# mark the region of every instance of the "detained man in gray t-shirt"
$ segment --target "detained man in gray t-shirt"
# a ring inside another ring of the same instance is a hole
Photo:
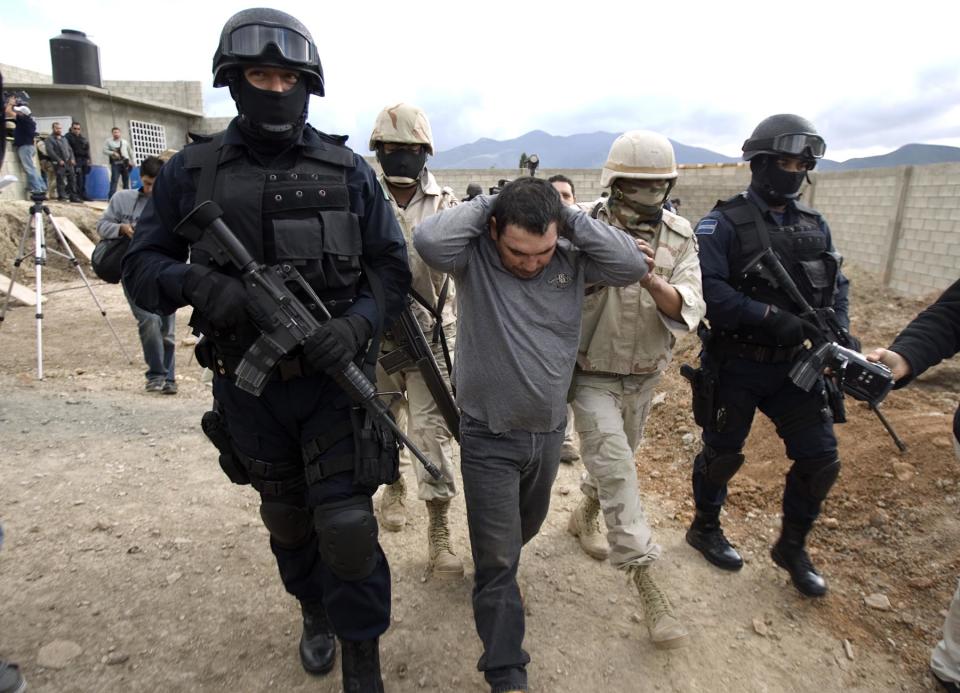
[[[522,546],[536,535],[548,511],[551,485],[556,477],[566,418],[566,393],[571,381],[578,344],[584,285],[596,283],[622,287],[638,281],[648,272],[645,257],[630,237],[574,208],[564,207],[556,190],[547,181],[530,177],[510,182],[497,197],[482,196],[424,220],[414,232],[414,245],[421,258],[434,269],[452,274],[458,289],[458,337],[453,377],[461,413],[461,468],[475,574],[473,601],[476,626],[485,648],[478,665],[494,693],[527,690],[526,665],[531,659],[523,649],[524,617],[516,576]]]

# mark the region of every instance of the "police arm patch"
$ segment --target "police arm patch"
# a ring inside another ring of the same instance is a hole
[[[718,224],[718,220],[710,218],[705,218],[699,222],[695,230],[696,235],[712,235],[715,231]]]

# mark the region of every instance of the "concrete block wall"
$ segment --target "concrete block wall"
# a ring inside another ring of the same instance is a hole
[[[892,265],[889,280],[890,287],[908,294],[922,294],[934,289],[944,289],[960,277],[960,164],[942,164],[913,168],[904,202],[901,226],[895,249],[895,261]]]
[[[0,63],[0,73],[2,73],[5,85],[17,83],[26,84],[53,84],[52,75],[42,73],[2,63]]]
[[[194,111],[202,114],[203,109],[201,83],[196,81],[103,81],[103,87],[116,95],[123,96],[141,101],[162,104]]]
[[[897,212],[898,198],[898,182],[902,177],[902,170],[897,167],[846,172],[815,173],[815,183],[811,194],[804,198],[825,216],[834,238],[834,244],[846,260],[864,269],[883,274],[890,248],[890,236]]]

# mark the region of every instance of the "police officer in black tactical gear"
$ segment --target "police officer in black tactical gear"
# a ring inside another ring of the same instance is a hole
[[[204,430],[219,441],[221,465],[235,483],[250,483],[261,495],[261,513],[285,588],[300,601],[304,618],[299,657],[310,674],[326,674],[334,665],[336,636],[340,639],[344,691],[382,691],[377,640],[390,624],[390,581],[387,560],[379,545],[371,501],[377,482],[354,476],[354,416],[347,395],[326,375],[354,361],[371,377],[381,327],[399,314],[411,281],[403,235],[370,167],[338,138],[322,134],[306,124],[309,96],[324,96],[324,77],[315,44],[306,28],[292,16],[269,8],[237,12],[224,26],[213,62],[214,86],[228,86],[239,113],[226,130],[175,155],[161,171],[124,263],[124,285],[140,307],[165,315],[188,303],[194,308],[191,324],[202,337],[197,358],[213,369],[216,410],[205,417]],[[173,230],[192,209],[205,200],[215,200],[224,211],[224,220],[259,263],[294,265],[334,316],[300,350],[280,361],[259,398],[238,388],[231,377],[244,352],[259,335],[260,315],[252,315],[239,274],[205,237],[191,245]]]
[[[752,178],[747,190],[719,204],[696,226],[709,331],[701,331],[704,344],[694,397],[695,417],[703,429],[703,446],[694,463],[692,483],[697,512],[685,539],[712,563],[726,570],[740,570],[743,559],[724,537],[718,517],[727,494],[727,484],[744,462],[742,450],[757,408],[773,421],[792,462],[784,490],[782,532],[771,553],[775,563],[788,571],[796,588],[807,596],[823,596],[828,588],[805,551],[805,540],[840,469],[832,413],[828,405],[823,377],[810,392],[804,392],[787,378],[810,328],[795,314],[800,309],[782,292],[749,270],[750,261],[766,248],[772,248],[814,309],[832,307],[841,326],[848,328],[848,282],[840,270],[841,256],[835,251],[827,224],[819,213],[799,202],[801,184],[824,153],[826,144],[809,121],[796,115],[781,114],[763,120],[743,146],[743,158],[750,162]]]

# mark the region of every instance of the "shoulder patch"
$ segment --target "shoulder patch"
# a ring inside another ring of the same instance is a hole
[[[699,222],[695,230],[696,235],[712,235],[715,231],[718,225],[718,219],[706,218]]]

